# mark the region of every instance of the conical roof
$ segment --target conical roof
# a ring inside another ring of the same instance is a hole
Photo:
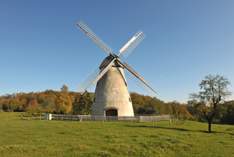
[[[106,57],[102,62],[99,67],[99,69],[103,69],[104,68],[111,62],[114,57],[115,56],[110,55]],[[120,63],[118,62],[119,58],[118,57],[116,61],[115,61],[113,66],[118,67],[122,67]]]

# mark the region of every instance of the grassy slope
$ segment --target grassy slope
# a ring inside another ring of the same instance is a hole
[[[190,157],[194,156],[215,157],[228,156],[226,157],[234,156],[234,126],[226,125],[214,125],[213,128],[216,132],[211,134],[204,132],[208,126],[202,123],[187,121],[183,124],[170,124],[167,122],[159,122],[155,128],[153,123],[116,122],[88,122],[54,121],[26,120],[20,120],[19,114],[13,113],[0,113],[0,157],[13,157],[50,156],[65,156],[69,157],[74,156],[88,156],[92,157],[97,156],[101,156],[105,157],[112,156],[120,157],[118,156],[147,157],[151,156],[164,157],[172,157],[176,156],[181,157],[186,156]]]

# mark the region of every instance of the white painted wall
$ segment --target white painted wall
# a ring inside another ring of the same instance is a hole
[[[123,77],[124,77],[124,71],[122,67],[111,67],[109,71],[98,81],[95,92],[95,99],[94,103],[92,107],[92,115],[104,115],[106,109],[110,108],[114,108],[118,110],[118,116],[134,116],[133,108],[129,93]],[[122,72],[123,76],[121,74],[118,70],[118,69]]]

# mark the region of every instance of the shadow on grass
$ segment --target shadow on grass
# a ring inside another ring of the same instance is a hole
[[[127,127],[131,127],[138,128],[136,127],[141,128],[145,128],[160,129],[171,130],[185,132],[192,132],[205,133],[209,133],[208,131],[202,130],[192,130],[183,128],[171,127],[154,126],[138,125],[126,125]],[[212,131],[211,133],[223,134],[227,134],[233,136],[234,136],[234,133],[226,132]]]

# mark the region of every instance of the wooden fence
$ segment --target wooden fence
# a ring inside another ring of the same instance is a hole
[[[111,116],[107,116],[83,115],[73,115],[55,114],[46,114],[44,118],[44,119],[49,120],[62,120],[79,121],[131,121],[148,122],[168,120],[170,120],[173,118],[169,115],[165,115],[153,116],[140,116],[128,117],[124,116],[124,117]]]
[[[46,115],[48,114],[44,113],[25,113],[27,112],[20,114],[20,118],[24,120],[46,120]]]
[[[92,115],[75,115],[59,114],[41,113],[37,114],[23,114],[21,115],[21,119],[28,120],[59,120],[78,121],[128,121],[147,122],[154,122],[168,120],[166,121],[170,121],[174,118],[172,116],[168,115],[149,116],[140,116],[128,117],[106,116],[102,116],[96,115],[98,116]]]

